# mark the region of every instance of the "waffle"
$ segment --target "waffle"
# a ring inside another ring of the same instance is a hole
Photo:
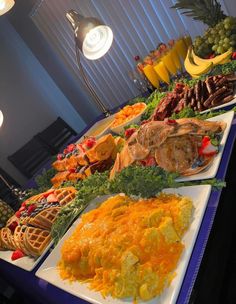
[[[31,256],[36,257],[40,256],[43,252],[49,243],[51,239],[49,231],[38,228],[32,227],[27,227],[24,234],[24,238],[23,241],[26,248],[30,254]]]
[[[75,197],[76,191],[74,187],[64,187],[66,188],[57,189],[54,191],[54,195],[56,196],[58,201],[61,206],[65,205],[71,202]]]
[[[21,251],[27,255],[30,255],[30,253],[27,249],[24,244],[24,237],[25,231],[27,228],[28,227],[24,225],[22,226],[18,225],[15,229],[14,234],[14,240],[16,245],[16,249],[20,249]]]
[[[70,181],[71,181],[75,182],[79,180],[83,179],[87,176],[81,173],[78,173],[74,172],[76,173],[70,173],[70,175],[66,178]]]
[[[0,235],[1,243],[3,247],[3,248],[13,250],[15,250],[15,248],[12,241],[12,234],[10,229],[6,227],[5,227],[0,230]]]
[[[66,170],[68,170],[76,168],[78,165],[77,157],[76,155],[72,155],[71,157],[66,158],[65,164]]]
[[[30,218],[29,223],[31,225],[35,227],[41,228],[43,229],[50,230],[52,225],[55,220],[58,213],[61,208],[59,207],[51,207],[43,210],[33,217]]]

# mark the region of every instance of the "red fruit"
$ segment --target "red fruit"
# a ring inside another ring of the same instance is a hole
[[[54,190],[50,191],[49,191],[43,194],[43,197],[46,198],[50,195],[54,193]]]
[[[22,213],[18,210],[15,214],[16,217],[19,218],[20,218],[21,214]]]
[[[137,54],[134,58],[135,62],[136,61],[140,60],[140,58]]]
[[[25,210],[26,208],[26,206],[21,206],[19,210],[21,212]]]
[[[67,149],[67,148],[63,150],[63,154],[65,155],[69,153],[69,151]]]
[[[12,232],[13,234],[15,230],[15,229],[18,225],[17,221],[13,221],[8,227]]]
[[[33,204],[29,206],[27,212],[29,216],[36,208],[37,207],[36,204]]]
[[[165,117],[164,122],[169,125],[173,125],[176,124],[176,120],[167,118],[166,119]]]
[[[155,166],[156,165],[156,161],[154,157],[153,156],[149,156],[145,161],[146,162],[145,166]]]
[[[21,258],[25,256],[23,252],[20,250],[18,249],[16,250],[12,253],[11,260],[15,260]]]
[[[77,171],[73,168],[72,168],[70,169],[69,170],[70,173],[75,173]]]
[[[96,143],[95,139],[91,138],[88,138],[84,143],[84,145],[87,147],[85,148],[91,149]]]
[[[236,60],[236,50],[234,53],[233,51],[231,58],[234,60]]]
[[[23,202],[21,205],[21,207],[26,207],[26,202]]]
[[[137,130],[134,128],[128,128],[130,129],[126,129],[124,134],[126,139],[127,139]]]
[[[64,158],[63,154],[58,154],[57,156],[57,160],[62,160]]]
[[[69,144],[71,145],[68,145],[67,149],[70,153],[71,152],[75,149],[76,145],[74,144]]]
[[[212,53],[206,57],[206,59],[210,59],[215,57],[215,55],[216,54]]]
[[[53,203],[58,201],[56,196],[52,193],[47,197],[47,202],[49,203]]]
[[[199,155],[209,156],[213,156],[214,155],[218,152],[218,148],[215,146],[211,144],[211,142],[210,137],[206,136],[204,136],[202,140],[202,144],[198,151]]]

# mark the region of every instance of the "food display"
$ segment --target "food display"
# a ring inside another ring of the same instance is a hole
[[[138,102],[132,105],[127,105],[120,110],[120,111],[115,114],[115,118],[113,123],[111,124],[110,128],[112,132],[120,134],[124,129],[124,127],[128,124],[134,123],[138,123],[140,121],[142,113],[143,113],[146,107],[146,104],[142,102]]]
[[[109,169],[113,164],[116,156],[117,150],[122,144],[124,140],[120,137],[114,138],[111,134],[107,134],[98,139],[91,137],[86,138],[80,143],[71,144],[65,149],[63,153],[57,155],[57,159],[52,165],[58,172],[51,180],[54,187],[59,187],[63,182],[68,181],[75,181],[83,179],[97,171],[102,172]]]
[[[220,139],[226,127],[226,123],[222,121],[216,122],[205,121],[194,118],[185,118],[176,120],[168,119],[161,121],[151,121],[144,124],[130,136],[121,152],[117,154],[117,158],[110,174],[111,179],[115,176],[116,172],[120,172],[124,168],[133,164],[138,164],[146,166],[159,166],[168,172],[177,172],[182,175],[186,176],[195,174],[205,169],[211,163],[218,151],[219,147]]]
[[[13,251],[11,257],[12,261],[18,259],[24,256],[29,256],[35,258],[39,257],[44,251],[51,241],[50,230],[62,206],[63,206],[69,203],[75,198],[76,190],[72,187],[69,187],[61,189],[51,189],[46,192],[40,194],[32,197],[23,202],[18,210],[8,221],[5,226],[0,231],[0,244],[1,250],[9,250]]]
[[[171,282],[174,277],[174,272],[184,248],[182,238],[191,223],[194,209],[191,198],[174,194],[160,194],[157,198],[135,200],[124,195],[118,195],[110,198],[102,203],[100,207],[82,215],[80,222],[70,237],[64,241],[61,250],[61,256],[58,266],[59,273],[62,279],[72,281],[89,282],[90,288],[99,292],[105,297],[109,295],[118,299],[130,298],[134,300],[149,300],[161,294]]]
[[[219,75],[215,76],[210,76],[203,80],[199,79],[194,86],[191,87],[185,84],[180,82],[176,84],[172,92],[167,93],[159,102],[150,119],[157,120],[163,120],[168,117],[171,117],[172,113],[177,113],[186,107],[189,107],[196,111],[200,112],[205,110],[210,109],[223,104],[226,104],[231,101],[235,98],[234,89],[234,84],[236,77],[231,75]]]

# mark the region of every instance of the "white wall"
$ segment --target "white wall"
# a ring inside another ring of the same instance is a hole
[[[70,103],[58,88],[8,21],[7,21],[3,15],[0,19],[0,108],[4,115],[4,122],[0,130],[0,167],[13,177],[16,181],[23,185],[26,180],[12,164],[7,160],[7,156],[12,154],[29,140],[37,133],[41,131],[51,123],[59,116],[61,117],[79,133],[85,127],[85,123],[74,109]]]

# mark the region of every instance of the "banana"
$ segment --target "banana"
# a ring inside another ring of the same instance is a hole
[[[209,63],[208,61],[203,63],[200,64],[202,65],[196,65],[191,57],[191,46],[188,50],[187,55],[185,59],[184,64],[186,70],[190,75],[199,76],[206,73],[213,67],[213,63],[210,61]]]
[[[200,58],[200,57],[195,54],[193,49],[191,49],[191,53],[193,60],[195,63],[195,64],[199,65],[203,64],[207,62],[211,62],[215,65],[219,64],[223,64],[227,62],[229,62],[229,60],[232,54],[232,51],[229,50],[224,53],[213,58],[207,59]]]

